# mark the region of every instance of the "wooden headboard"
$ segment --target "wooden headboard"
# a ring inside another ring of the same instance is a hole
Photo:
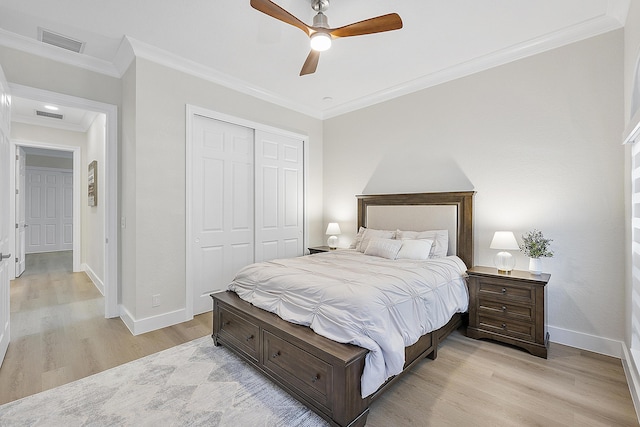
[[[405,194],[361,195],[356,196],[358,200],[358,228],[368,226],[367,218],[370,207],[391,206],[444,206],[449,208],[445,209],[445,216],[450,215],[450,220],[445,218],[444,223],[452,223],[452,227],[443,226],[443,218],[436,218],[434,223],[431,223],[424,210],[416,210],[416,215],[420,215],[418,223],[422,229],[413,231],[448,228],[450,232],[450,241],[455,234],[455,239],[450,243],[449,253],[455,254],[463,260],[469,269],[473,266],[473,198],[475,191],[465,192],[415,193]],[[409,229],[400,222],[396,227],[402,229]],[[428,228],[428,224],[432,224],[432,228]],[[397,216],[400,218],[405,212]]]

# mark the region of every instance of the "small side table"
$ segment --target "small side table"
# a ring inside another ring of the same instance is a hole
[[[315,247],[309,247],[308,249],[310,254],[322,253],[323,252],[328,252],[332,249],[329,248],[329,246],[319,246]]]
[[[550,278],[550,274],[533,275],[527,271],[514,270],[508,274],[498,273],[496,268],[476,266],[468,270],[469,280],[469,325],[467,329],[467,335],[472,338],[487,338],[524,348],[532,354],[540,357],[547,358],[549,334],[546,330],[545,313],[545,287]]]

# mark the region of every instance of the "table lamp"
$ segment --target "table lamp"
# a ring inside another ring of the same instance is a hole
[[[513,233],[509,231],[496,231],[490,245],[490,249],[496,249],[500,250],[493,260],[499,273],[507,274],[511,272],[515,265],[515,257],[507,250],[519,250],[519,246]]]
[[[338,237],[336,236],[341,234],[341,231],[338,223],[329,223],[325,234],[330,236],[327,241],[328,246],[331,250],[335,250],[337,247],[338,241]]]

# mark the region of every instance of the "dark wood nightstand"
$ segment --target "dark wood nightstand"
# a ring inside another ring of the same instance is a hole
[[[329,246],[320,246],[316,247],[309,247],[308,249],[310,254],[322,253],[323,252],[328,252],[332,249],[329,248]]]
[[[547,358],[548,343],[549,335],[546,331],[545,312],[545,286],[550,278],[550,274],[534,275],[526,271],[513,270],[510,274],[499,274],[496,268],[482,267],[477,266],[468,270],[469,280],[469,325],[467,329],[467,335],[472,338],[487,338],[524,348],[532,354],[540,357]]]

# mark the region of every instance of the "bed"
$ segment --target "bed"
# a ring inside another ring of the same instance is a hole
[[[363,393],[362,379],[369,350],[360,346],[339,343],[318,334],[308,327],[288,322],[276,315],[257,307],[242,299],[235,292],[228,291],[213,294],[213,344],[227,347],[316,412],[334,426],[365,426],[371,402],[424,357],[436,358],[438,343],[462,324],[462,314],[456,313],[438,329],[420,336],[414,344],[404,348],[404,365],[403,370],[370,393]],[[468,266],[473,266],[473,192],[450,192],[391,195],[370,195],[358,196],[358,226],[389,230],[397,228],[407,230],[448,229],[450,238],[446,254],[456,255]]]

